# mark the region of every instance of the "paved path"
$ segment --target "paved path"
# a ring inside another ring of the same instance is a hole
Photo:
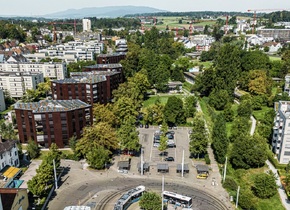
[[[42,160],[32,160],[29,166],[28,170],[26,170],[24,174],[20,177],[20,180],[24,180],[24,181],[21,185],[20,187],[23,188],[28,188],[27,183],[30,180],[36,175],[36,168],[37,170],[40,164],[41,164]]]

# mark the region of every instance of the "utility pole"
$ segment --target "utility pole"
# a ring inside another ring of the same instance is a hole
[[[226,157],[224,169],[223,180],[223,184],[225,181],[226,176],[227,162],[227,157]]]
[[[182,171],[181,174],[182,172],[182,177],[184,177],[184,149],[183,149],[182,162],[182,166],[181,167]]]
[[[239,185],[237,191],[236,204],[236,208],[238,208],[238,202],[240,189],[240,187]]]
[[[56,169],[55,160],[53,159],[54,175],[55,179],[55,189],[58,189],[57,178]]]
[[[143,147],[141,147],[141,166],[140,164],[141,170],[141,174],[143,177],[144,172],[143,163]]]
[[[161,193],[162,201],[162,210],[164,210],[164,198],[163,194],[164,190],[164,174],[162,177],[162,195]]]

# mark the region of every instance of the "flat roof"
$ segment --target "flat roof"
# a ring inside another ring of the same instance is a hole
[[[126,55],[126,53],[113,53],[111,54],[100,54],[96,57],[111,57],[115,56]]]
[[[105,76],[104,75],[94,74],[88,74],[86,75],[75,76],[72,78],[67,78],[60,80],[55,80],[51,82],[54,83],[67,84],[76,83],[81,83],[90,84],[102,82],[107,80]]]
[[[183,164],[177,164],[177,170],[182,170],[182,165]],[[189,170],[188,164],[184,164],[184,169],[183,170]]]
[[[123,168],[128,168],[130,164],[129,165],[129,161],[119,161],[117,165],[118,167]]]
[[[43,100],[38,102],[24,103],[17,103],[14,105],[14,109],[30,110],[36,113],[54,112],[67,111],[73,110],[81,108],[87,108],[92,106],[78,99],[74,99],[72,100]]]
[[[145,162],[144,164],[143,162],[143,169],[148,169],[149,167],[149,163]],[[141,169],[141,164],[142,163],[138,162],[137,167],[139,169]]]
[[[208,172],[209,171],[209,167],[206,165],[196,165],[196,167],[197,171]]]
[[[91,210],[91,207],[87,206],[68,206],[63,209],[65,210]]]
[[[169,168],[168,164],[164,163],[158,163],[157,165],[157,169],[160,170],[168,170]]]
[[[85,77],[91,75],[100,75],[109,76],[119,74],[121,73],[117,71],[96,71],[98,70],[94,71],[95,70],[88,72],[71,72],[70,74],[71,78],[79,77],[80,76]]]
[[[122,66],[121,64],[117,63],[114,63],[110,64],[97,64],[83,67],[86,68],[105,68],[103,69],[110,68],[121,68]]]

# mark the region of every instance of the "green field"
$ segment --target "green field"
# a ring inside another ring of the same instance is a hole
[[[269,56],[270,60],[273,61],[278,61],[276,60],[280,61],[281,59],[281,57],[273,56]]]

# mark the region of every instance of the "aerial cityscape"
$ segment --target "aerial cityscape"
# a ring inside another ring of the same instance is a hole
[[[40,3],[14,0],[15,7],[5,3],[0,13],[0,210],[204,210],[249,209],[262,210],[290,210],[290,2],[279,0],[271,2],[246,0],[241,2],[204,0],[200,1],[134,1],[130,0],[105,2],[53,0]]]

